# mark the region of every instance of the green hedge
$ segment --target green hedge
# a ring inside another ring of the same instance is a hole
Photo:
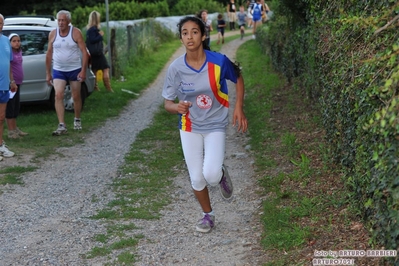
[[[149,18],[173,16],[181,16],[187,14],[196,14],[202,9],[207,9],[209,13],[224,12],[224,8],[221,4],[211,0],[192,0],[188,1],[184,0],[179,0],[177,4],[172,8],[169,7],[167,0],[163,0],[155,3],[145,2],[141,3],[133,1],[127,2],[118,2],[118,1],[109,3],[109,20],[113,21],[128,20],[135,20],[145,18],[145,19]],[[105,21],[106,15],[106,11],[105,4],[101,4],[96,6],[80,6],[72,11],[72,23],[81,29],[87,25],[90,12],[94,10],[100,12],[103,21]]]
[[[315,103],[320,106],[320,111],[331,150],[331,157],[337,162],[341,163],[345,172],[345,180],[349,188],[353,205],[365,219],[374,241],[388,249],[396,249],[399,245],[399,128],[399,66],[398,20],[386,27],[387,23],[395,17],[399,8],[397,1],[372,0],[368,1],[334,0],[313,0],[285,1],[274,0],[271,4],[275,13],[273,21],[269,24],[270,28],[262,41],[267,43],[274,67],[284,73],[289,80],[299,85]]]

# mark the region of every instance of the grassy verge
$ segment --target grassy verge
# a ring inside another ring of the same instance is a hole
[[[258,43],[249,40],[237,53],[237,60],[241,62],[246,83],[246,111],[249,121],[249,130],[258,174],[260,183],[267,198],[263,203],[262,222],[264,226],[262,245],[271,259],[264,265],[309,265],[314,257],[314,251],[364,250],[370,249],[368,233],[347,200],[347,193],[339,168],[330,161],[319,119],[317,110],[299,88],[286,84],[285,80],[274,73],[266,56],[260,56],[262,53]],[[361,265],[384,265],[376,258],[351,258]]]

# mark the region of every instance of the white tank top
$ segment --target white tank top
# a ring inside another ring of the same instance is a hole
[[[65,36],[60,36],[58,27],[56,30],[56,35],[55,39],[53,43],[53,69],[60,71],[67,72],[72,71],[78,69],[82,67],[81,60],[81,53],[77,43],[74,41],[72,31],[73,33],[73,26],[70,26],[70,32]]]

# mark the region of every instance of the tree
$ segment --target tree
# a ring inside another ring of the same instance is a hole
[[[78,7],[91,7],[100,5],[106,2],[103,0],[67,0],[69,1],[61,0],[18,0],[18,9],[12,1],[8,1],[2,0],[0,6],[0,10],[4,16],[27,14],[50,15],[55,15],[58,10],[65,9],[71,11]],[[124,3],[129,2],[133,2],[145,4],[148,3],[154,3],[163,2],[163,0],[120,0],[116,1],[112,1],[113,3],[118,2]],[[187,3],[192,2],[189,0],[166,0],[169,7],[169,10],[173,10],[175,6],[182,2]],[[226,6],[229,0],[213,0],[214,2],[222,4],[222,6]],[[241,4],[247,2],[244,0],[236,0],[236,4]]]

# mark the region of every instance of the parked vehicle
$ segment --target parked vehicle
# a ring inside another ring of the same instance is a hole
[[[12,33],[20,35],[23,58],[24,80],[20,90],[20,97],[21,103],[48,103],[54,106],[54,100],[55,92],[53,86],[48,85],[46,81],[46,55],[48,44],[48,39],[49,33],[56,27],[47,25],[54,24],[54,20],[43,18],[28,18],[30,23],[38,22],[34,25],[32,24],[24,25],[29,22],[23,16],[20,20],[13,18],[13,22],[8,18],[5,19],[5,24],[3,28],[3,33],[6,37]],[[81,90],[82,106],[89,95],[94,91],[95,79],[94,73],[88,67],[86,80],[82,83]],[[70,87],[68,83],[65,90],[64,104],[66,111],[73,111],[73,101]],[[45,20],[53,21],[44,23],[48,26],[36,26],[41,24]],[[12,22],[20,25],[10,25]]]
[[[41,26],[57,28],[57,21],[55,17],[53,16],[39,16],[41,17],[35,16],[7,16],[4,21],[4,25],[14,25],[35,26]]]

